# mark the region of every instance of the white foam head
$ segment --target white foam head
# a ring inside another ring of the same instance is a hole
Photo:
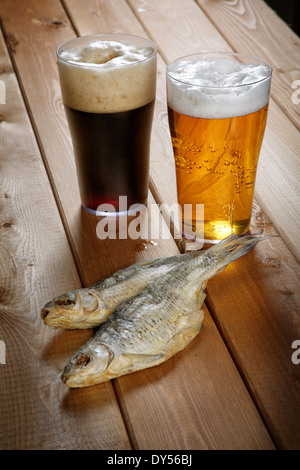
[[[218,57],[213,53],[204,55],[198,54],[180,59],[169,64],[167,72],[168,105],[177,112],[194,117],[211,118],[227,118],[249,114],[263,108],[268,104],[269,98],[271,75],[271,68],[266,64],[250,58],[245,61],[241,62],[242,55],[233,55],[234,61],[221,54]]]
[[[151,102],[155,98],[156,84],[156,48],[154,44],[146,39],[127,35],[116,34],[114,35],[96,35],[77,38],[61,45],[57,51],[60,81],[64,104],[74,109],[88,112],[101,113],[120,112],[138,108]]]

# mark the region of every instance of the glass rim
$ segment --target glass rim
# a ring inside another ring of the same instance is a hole
[[[167,64],[166,74],[170,79],[180,83],[193,86],[198,88],[219,89],[226,89],[246,87],[260,83],[271,78],[272,74],[272,67],[268,63],[263,60],[246,54],[233,52],[225,52],[204,51],[183,56],[175,59]],[[246,83],[233,85],[203,85],[194,83],[189,80],[179,79],[174,77],[170,74],[170,70],[171,66],[180,61],[191,58],[197,56],[212,56],[210,57],[224,56],[222,57],[228,56],[251,60],[263,65],[267,66],[268,70],[268,74],[264,77],[257,80],[252,80]]]
[[[148,57],[143,58],[134,62],[123,64],[114,65],[114,68],[120,68],[133,66],[145,61],[152,59],[157,53],[157,47],[155,43],[151,40],[147,38],[141,36],[124,33],[96,33],[94,34],[85,35],[81,36],[77,36],[62,43],[57,47],[56,54],[58,59],[66,64],[84,68],[92,68],[101,69],[102,64],[98,64],[78,62],[62,58],[60,55],[61,50],[65,50],[64,46],[81,39],[84,40],[84,39],[88,40],[97,37],[102,38],[109,37],[113,37],[113,36],[125,39],[126,38],[133,38],[145,41],[149,43],[153,48],[153,53]]]

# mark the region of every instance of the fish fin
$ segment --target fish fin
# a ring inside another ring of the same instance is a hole
[[[153,258],[145,260],[135,263],[133,266],[144,266],[149,265],[159,260],[161,260],[164,258]]]
[[[124,353],[114,358],[110,365],[108,369],[108,373],[116,375],[116,376],[135,371],[155,365],[163,358],[164,354],[159,354],[155,355],[149,354]]]
[[[176,325],[177,327],[177,332],[172,339],[168,345],[169,353],[167,359],[173,355],[177,352],[183,350],[199,333],[203,326],[204,317],[204,313],[202,309],[200,309],[193,312],[190,312],[189,315]]]
[[[206,283],[202,283],[200,287],[198,289],[197,294],[199,305],[200,308],[204,302],[206,297],[206,293],[204,291],[205,288],[207,283],[205,282]]]
[[[194,311],[188,313],[190,314],[188,314],[183,316],[177,321],[176,326],[176,334],[173,336],[179,335],[183,333],[188,330],[192,330],[191,329],[200,331],[202,325],[204,320],[204,311],[199,307],[200,308]]]
[[[159,354],[155,355],[151,354],[140,354],[130,353],[126,353],[122,355],[124,356],[129,360],[133,360],[137,362],[147,362],[156,360],[160,359],[163,355],[164,354]]]
[[[230,235],[224,239],[216,245],[211,248],[211,251],[223,261],[220,267],[220,271],[229,264],[242,256],[251,250],[255,247],[257,243],[268,238],[273,237],[273,235],[264,236],[260,236],[262,233],[262,231],[254,234],[244,235],[239,237],[235,234]]]

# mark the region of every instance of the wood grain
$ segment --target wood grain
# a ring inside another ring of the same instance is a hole
[[[261,207],[284,241],[290,251],[300,264],[299,224],[300,216],[300,211],[298,202],[300,199],[300,187],[299,183],[300,173],[299,153],[300,143],[300,132],[296,129],[287,116],[283,114],[278,105],[273,101],[271,101],[265,135],[258,166],[255,190],[255,196]]]
[[[157,446],[171,449],[179,445],[183,448],[273,448],[273,443],[231,359],[213,322],[211,321],[205,347],[207,356],[211,357],[210,340],[215,342],[215,360],[222,364],[221,368],[217,365],[209,374],[210,387],[203,387],[210,370],[199,366],[196,373],[191,354],[201,356],[202,342],[194,342],[193,354],[190,349],[183,352],[185,358],[182,374],[175,373],[178,358],[164,364],[162,369],[143,371],[117,380],[115,384],[125,420],[134,447],[151,449]],[[58,1],[45,4],[32,0],[27,2],[24,10],[14,10],[9,1],[1,5],[0,10],[6,34],[19,39],[25,26],[27,40],[17,44],[13,53],[15,66],[22,81],[22,86],[41,146],[45,161],[77,265],[85,284],[90,284],[119,268],[136,260],[179,252],[173,239],[161,240],[156,244],[149,240],[125,240],[120,243],[110,240],[99,240],[96,234],[97,220],[80,210],[77,189],[71,185],[71,196],[66,175],[70,176],[70,182],[75,178],[70,142],[65,140],[66,125],[56,123],[61,112],[54,55],[48,46],[40,50],[37,46],[37,36],[42,44],[53,44],[71,36],[71,27]],[[128,20],[128,32],[140,34],[141,26],[133,12],[126,2],[71,2],[65,2],[76,31],[81,32],[80,22],[83,17],[85,33],[94,32],[99,20],[109,29],[124,31]],[[99,412],[99,406],[93,402],[89,405],[91,398],[103,401],[108,385],[101,385],[91,389],[68,392],[69,401],[81,415],[83,421],[94,413]],[[94,424],[90,446],[105,445],[102,419],[95,417]],[[43,80],[54,87],[58,105],[41,108],[41,104],[51,99],[48,88],[39,84]],[[172,410],[181,406],[176,418],[176,429],[181,429],[181,436],[173,435],[174,420]],[[230,378],[221,389],[219,384],[227,364]],[[158,389],[152,387],[157,385],[156,372],[163,380],[159,403],[157,397]],[[183,387],[190,387],[191,393],[185,397],[185,402],[181,405]],[[58,17],[61,25],[49,31],[49,23],[57,22]],[[114,436],[115,417],[112,430],[108,433],[111,443]],[[32,76],[39,77],[36,81],[36,90],[32,90]],[[223,404],[233,402],[231,397],[235,397],[233,406],[223,408]],[[194,398],[201,389],[201,403]],[[68,417],[64,414],[63,425],[68,426]],[[124,438],[117,445],[121,447],[127,444]],[[72,442],[71,448],[79,447],[78,442]],[[60,337],[69,336],[68,332],[61,332]],[[34,59],[35,55],[43,58],[43,62]],[[24,64],[31,60],[31,70]],[[172,406],[168,403],[172,389]],[[110,413],[106,406],[100,411]],[[86,16],[86,11],[90,11],[90,21]],[[144,433],[146,421],[148,425],[148,432]],[[47,360],[51,363],[51,355],[46,355]],[[206,409],[210,410],[203,421]],[[55,140],[55,152],[51,146]],[[135,386],[139,379],[141,386]],[[214,408],[218,410],[217,414],[213,413]],[[159,163],[159,154],[155,159]]]
[[[254,412],[252,424],[257,430],[249,429],[244,420],[244,411],[252,416],[253,410],[251,405],[246,412],[247,406],[240,417],[236,419],[236,423],[229,431],[228,424],[230,420],[228,416],[222,420],[223,430],[219,423],[218,419],[210,421],[210,435],[215,437],[206,441],[202,434],[208,431],[199,428],[197,432],[191,432],[187,423],[193,420],[201,422],[201,410],[194,407],[189,399],[182,406],[185,410],[179,417],[179,422],[175,425],[182,428],[183,442],[178,441],[172,432],[172,439],[167,439],[174,426],[171,415],[166,418],[164,410],[168,405],[167,392],[161,395],[159,404],[153,402],[152,394],[148,392],[147,387],[132,387],[133,378],[129,376],[116,380],[117,386],[120,393],[119,398],[131,437],[134,446],[140,448],[162,448],[161,446],[174,449],[178,445],[188,448],[214,448],[214,446],[255,447],[260,445],[253,436],[257,431],[261,437],[261,442],[266,442],[266,437],[261,427],[261,423],[257,422]],[[141,28],[139,24],[134,28],[135,17],[130,10],[125,8],[124,2],[104,2],[93,2],[83,5],[75,0],[66,0],[65,5],[72,14],[76,30],[81,34],[87,34],[95,32],[98,18],[103,16],[103,11],[107,12],[109,3],[111,4],[111,13],[108,18],[113,18],[112,24],[116,31],[128,32],[127,27],[135,34],[142,34]],[[164,76],[164,64],[159,58],[158,73],[158,85],[156,115],[153,132],[151,160],[151,178],[153,187],[157,180],[167,188],[168,197],[174,186],[170,187],[169,176],[167,172],[162,172],[162,148],[166,148],[169,144],[169,137],[168,132],[161,132],[160,120],[157,118],[165,107],[164,94],[165,87]],[[203,404],[205,408],[217,407],[220,399],[220,393],[230,401],[229,397],[232,392],[230,387],[215,392],[216,396],[203,392]],[[199,372],[199,377],[194,377],[194,369],[187,360],[184,367],[191,372],[189,379],[191,388],[198,390],[203,380],[203,370]],[[159,411],[147,414],[147,425],[148,433],[146,438],[141,419],[145,402],[152,403]],[[239,407],[242,400],[249,401],[244,395],[245,389],[236,376],[237,389],[241,394],[235,412],[239,415]],[[142,371],[135,375],[134,382],[146,374],[146,383],[150,382],[150,377],[155,372]],[[167,391],[171,387],[176,397],[181,392],[174,385],[166,382],[165,386]],[[165,437],[162,441],[157,435],[157,420],[159,420],[159,427],[163,428]],[[168,361],[164,366],[163,375],[172,367],[172,363]],[[241,435],[241,441],[232,443],[233,434]],[[219,383],[220,379],[216,370],[211,380]],[[117,27],[117,18],[122,18],[122,25]],[[216,343],[221,339],[215,329]],[[224,439],[224,431],[228,429],[225,433],[229,436]],[[109,32],[109,24],[105,23],[105,26]],[[227,356],[229,371],[231,365]],[[215,353],[223,355],[221,343],[221,352]],[[88,10],[90,5],[93,10]],[[128,396],[132,397],[131,401]]]

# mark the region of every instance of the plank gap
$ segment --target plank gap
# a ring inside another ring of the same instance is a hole
[[[77,37],[81,36],[79,31],[77,27],[76,28],[76,23],[73,16],[72,15],[69,9],[64,0],[60,0],[61,4],[62,7],[65,12],[66,16],[69,21],[69,22],[73,29]]]
[[[149,28],[148,29],[146,24],[137,14],[135,8],[133,8],[128,0],[126,0],[126,2],[128,6],[131,10],[133,14],[137,20],[139,22],[146,33],[146,37],[147,37],[155,43],[157,48],[157,55],[160,55],[164,62],[167,64],[168,62],[167,58],[162,51],[159,46],[155,41],[151,34],[151,30]],[[61,0],[63,1],[65,0]]]
[[[137,440],[134,435],[134,433],[129,414],[127,412],[122,391],[118,385],[118,379],[112,379],[111,382],[115,395],[119,408],[121,416],[123,420],[124,425],[130,445],[133,451],[134,450],[139,450],[139,448]]]
[[[268,432],[274,446],[277,451],[279,448],[277,444],[276,436],[274,437],[272,430],[267,421],[263,412],[262,404],[256,398],[253,392],[242,366],[243,362],[239,360],[239,356],[238,353],[233,346],[232,342],[230,341],[230,337],[227,337],[226,333],[222,327],[219,316],[215,310],[213,303],[209,295],[206,296],[205,304],[214,322],[217,329],[238,372],[256,408],[258,413]]]

